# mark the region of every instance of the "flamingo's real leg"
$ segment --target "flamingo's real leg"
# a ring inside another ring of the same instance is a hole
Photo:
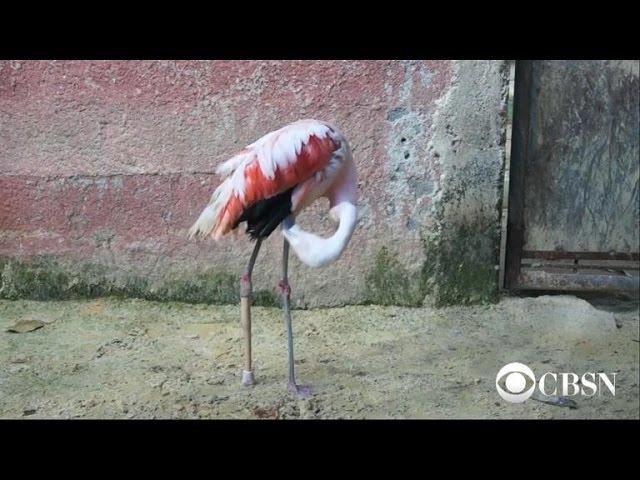
[[[283,254],[283,259],[282,263],[283,271],[282,279],[279,285],[282,296],[283,308],[285,324],[287,332],[288,352],[288,389],[299,396],[304,397],[311,395],[311,387],[308,385],[298,385],[295,381],[295,374],[293,346],[293,337],[290,304],[290,297],[291,289],[288,280],[288,268],[289,246],[288,240],[284,239]]]
[[[254,265],[262,242],[262,238],[258,238],[250,258],[249,262],[242,275],[240,281],[241,318],[241,324],[245,345],[245,365],[242,374],[242,382],[245,386],[254,385],[255,381],[252,367],[251,334],[251,317],[252,285],[251,278]]]

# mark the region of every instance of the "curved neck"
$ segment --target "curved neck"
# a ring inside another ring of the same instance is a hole
[[[345,163],[332,187],[327,191],[326,195],[330,202],[330,207],[332,208],[343,202],[347,202],[355,206],[358,200],[357,187],[357,174],[354,162],[349,151]]]
[[[299,259],[308,266],[318,267],[330,264],[340,256],[346,247],[355,229],[357,221],[357,175],[355,166],[349,150],[347,150],[346,162],[336,178],[332,186],[325,194],[330,202],[330,217],[339,222],[339,227],[333,235],[326,239],[300,229],[290,217],[282,225],[282,232]]]
[[[333,235],[326,239],[305,231],[291,222],[284,222],[282,232],[300,260],[307,265],[314,267],[318,267],[330,264],[338,258],[347,246],[357,223],[357,210],[355,204],[347,201],[342,201],[331,208],[331,216],[339,219],[339,227]]]

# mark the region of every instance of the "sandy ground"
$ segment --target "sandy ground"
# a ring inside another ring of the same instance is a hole
[[[280,310],[273,308],[253,309],[256,386],[243,388],[239,378],[242,356],[237,307],[197,305],[109,299],[58,302],[0,301],[0,418],[355,418],[639,418],[639,332],[637,304],[598,307],[572,296],[545,296],[534,298],[505,298],[497,305],[440,309],[363,306],[293,312],[298,379],[314,386],[314,396],[302,400],[285,391],[286,355],[284,329]],[[616,396],[606,391],[593,397],[573,396],[578,408],[572,409],[529,400],[521,404],[508,404],[496,394],[495,374],[506,362],[524,362],[536,372],[616,372]],[[24,333],[9,333],[6,329],[22,319],[46,322],[43,328]]]

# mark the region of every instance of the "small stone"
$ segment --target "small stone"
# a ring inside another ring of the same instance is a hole
[[[17,373],[29,370],[29,366],[28,365],[20,364],[11,364],[8,369],[10,373]]]
[[[151,387],[154,388],[162,388],[163,385],[166,381],[166,379],[160,379],[156,381],[152,383],[151,382]]]
[[[20,320],[14,325],[6,329],[7,332],[14,333],[24,333],[33,331],[43,327],[47,324],[39,320],[27,319],[25,320]]]
[[[210,404],[214,404],[219,402],[224,401],[229,399],[229,396],[214,396],[209,402]]]
[[[146,335],[147,329],[145,328],[134,328],[128,332],[128,335],[131,336],[135,337],[144,335],[145,333]]]
[[[197,334],[190,334],[192,335],[187,335],[186,338],[190,340],[194,340],[199,339],[199,335]]]

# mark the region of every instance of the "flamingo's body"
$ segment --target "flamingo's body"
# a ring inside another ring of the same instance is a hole
[[[247,222],[247,233],[257,241],[250,261],[241,281],[241,296],[249,297],[251,272],[262,240],[267,237],[281,224],[284,238],[283,279],[280,284],[289,334],[290,368],[290,381],[294,387],[292,341],[289,307],[290,290],[287,279],[288,253],[289,243],[303,263],[314,267],[328,264],[338,258],[346,246],[356,225],[357,182],[355,166],[347,140],[336,128],[325,122],[314,120],[301,120],[265,135],[219,166],[215,172],[225,178],[214,192],[209,203],[189,232],[191,238],[211,237],[215,240],[236,229],[240,223]],[[326,239],[301,230],[295,223],[295,217],[306,207],[322,196],[330,200],[330,216],[341,223],[335,234]],[[248,366],[250,371],[250,352]]]

